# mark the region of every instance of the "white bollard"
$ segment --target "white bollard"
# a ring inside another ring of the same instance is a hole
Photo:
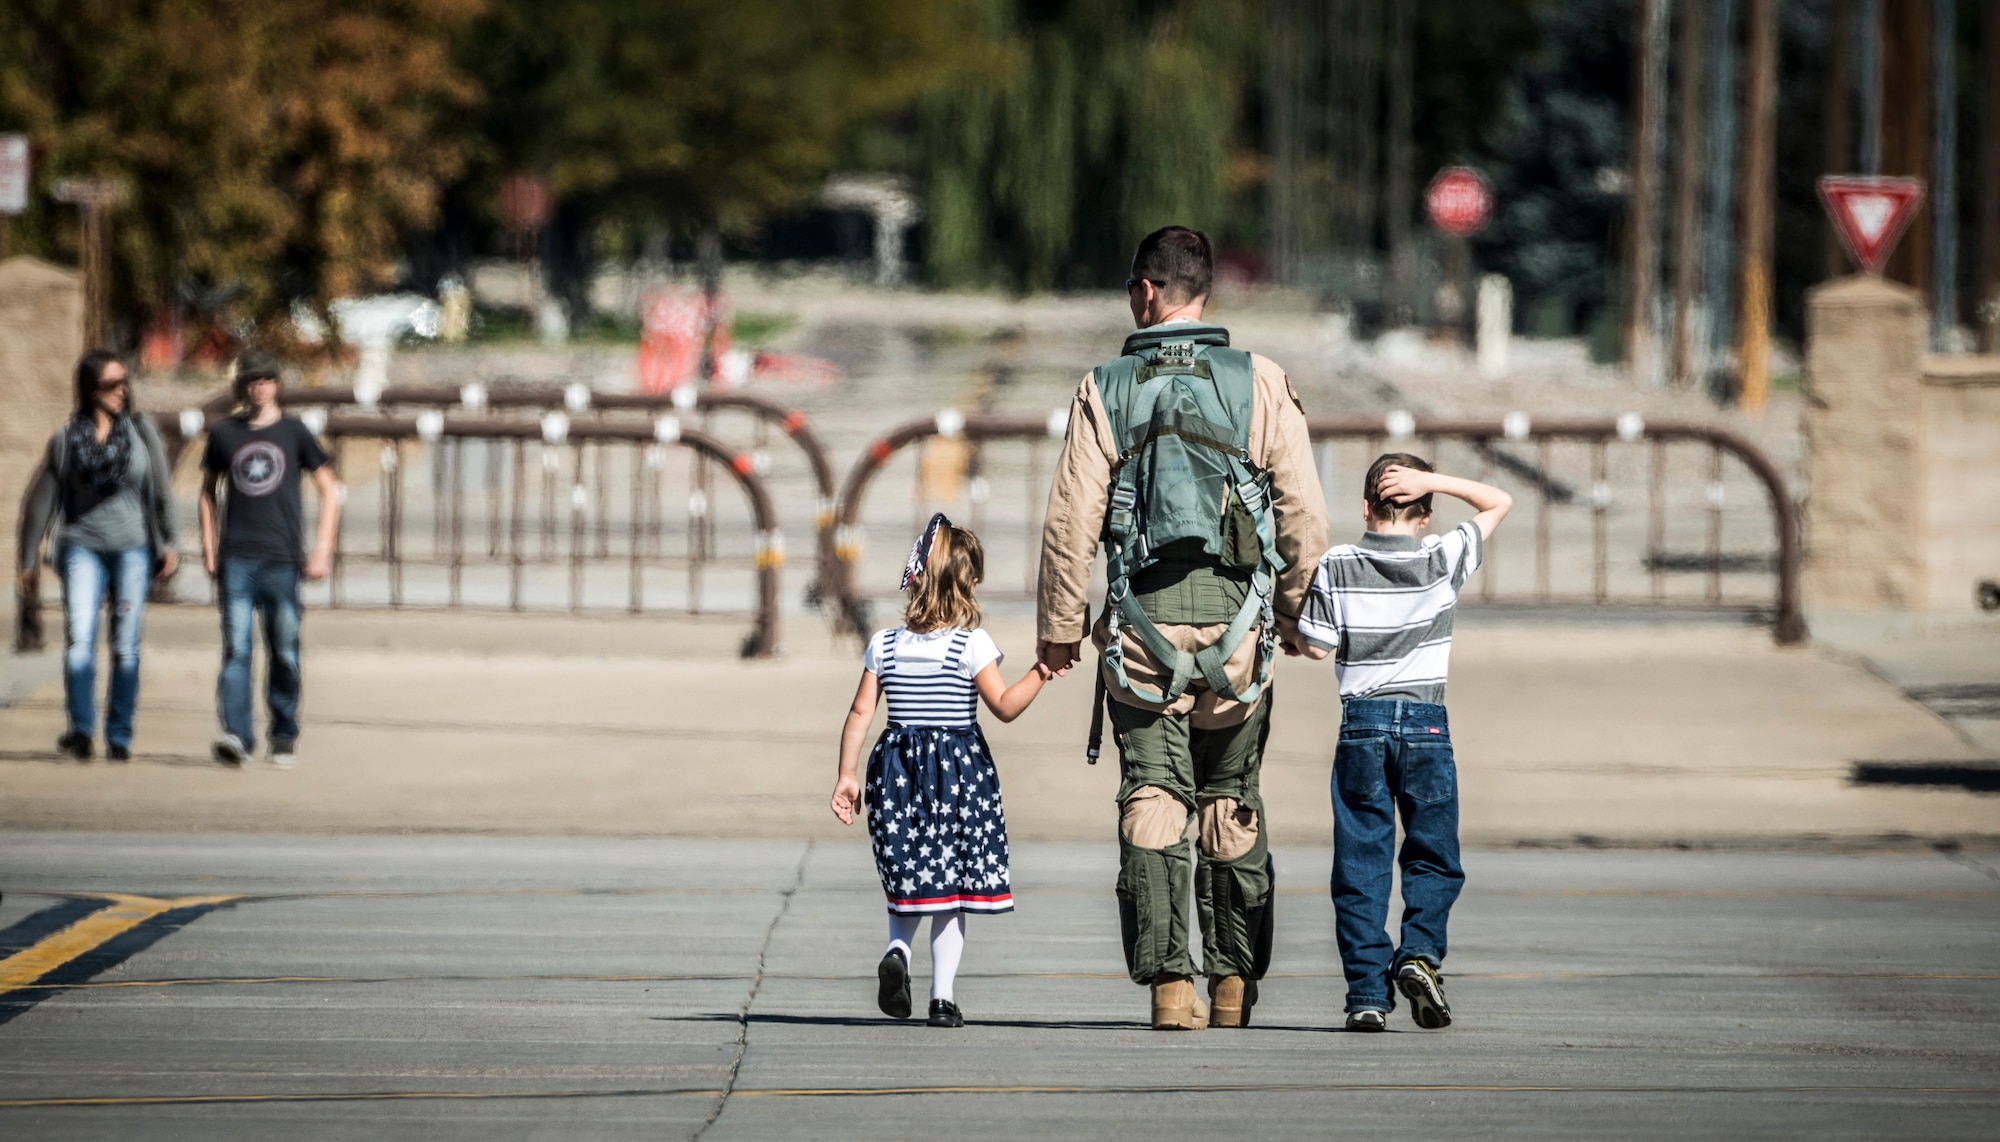
[[[1512,320],[1512,286],[1506,277],[1496,274],[1486,274],[1480,279],[1477,298],[1476,354],[1480,375],[1487,379],[1497,379],[1507,372]]]

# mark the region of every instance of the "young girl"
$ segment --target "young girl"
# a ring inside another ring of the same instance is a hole
[[[1007,838],[997,772],[975,715],[975,693],[1002,722],[1010,722],[1029,706],[1048,676],[1038,665],[1010,687],[1004,687],[998,666],[1003,656],[980,624],[974,588],[983,577],[983,553],[977,537],[938,514],[931,519],[904,569],[905,625],[876,633],[865,652],[861,679],[843,731],[832,812],[847,825],[864,795],[856,774],[860,749],[881,693],[888,695],[889,720],[868,761],[865,798],[875,860],[889,905],[889,946],[878,966],[878,1006],[894,1019],[910,1017],[910,947],[923,915],[932,915],[932,979],[929,1027],[962,1027],[963,1017],[954,1000],[953,981],[963,947],[965,912],[1002,913],[1012,910]]]

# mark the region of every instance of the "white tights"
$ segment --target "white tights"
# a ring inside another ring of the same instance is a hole
[[[931,990],[931,999],[953,1000],[955,975],[961,959],[965,936],[965,921],[963,912],[955,911],[932,914],[931,952],[933,972]],[[890,948],[900,948],[907,959],[913,959],[912,944],[923,916],[891,913],[889,917]]]

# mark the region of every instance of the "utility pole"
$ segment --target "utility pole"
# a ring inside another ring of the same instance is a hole
[[[1389,129],[1385,212],[1390,264],[1391,295],[1388,319],[1390,325],[1406,325],[1414,318],[1416,281],[1415,250],[1412,240],[1413,174],[1413,77],[1415,0],[1391,0],[1391,19],[1389,76]]]
[[[1882,0],[1860,0],[1860,55],[1859,66],[1862,101],[1861,165],[1863,174],[1871,177],[1881,175],[1882,153],[1883,85],[1882,62]]]
[[[1882,32],[1883,173],[1928,180],[1934,177],[1931,146],[1934,134],[1931,17],[1933,0],[1883,0]],[[1937,188],[1932,189],[1888,263],[1886,275],[1927,295],[1934,290],[1933,229]]]
[[[1823,108],[1823,117],[1826,127],[1822,174],[1838,174],[1850,170],[1853,162],[1852,122],[1854,102],[1852,60],[1854,34],[1853,19],[1854,0],[1831,0],[1830,56]],[[1845,271],[1846,254],[1834,227],[1827,226],[1825,240],[1825,277],[1838,277]]]
[[[1288,285],[1297,284],[1300,251],[1298,237],[1298,182],[1300,117],[1304,102],[1300,28],[1294,0],[1268,0],[1266,32],[1273,53],[1268,73],[1269,110],[1267,124],[1272,167],[1267,185],[1268,245],[1278,281]]]
[[[2000,15],[1989,6],[1982,11],[1981,73],[1983,80],[1980,157],[1980,177],[1978,183],[1981,248],[1979,304],[1982,353],[2000,352]]]
[[[1930,199],[1932,204],[1935,281],[1933,293],[1932,350],[1939,353],[1951,351],[1958,322],[1957,276],[1958,207],[1956,169],[1957,121],[1956,109],[1957,93],[1955,70],[1955,0],[1932,0],[1932,57],[1934,117],[1934,180]]]
[[[1656,204],[1660,145],[1660,121],[1663,104],[1669,0],[1641,0],[1636,87],[1629,222],[1628,313],[1627,353],[1633,381],[1647,386],[1658,381],[1659,365],[1654,309],[1659,269],[1659,248]]]
[[[1712,366],[1721,361],[1729,350],[1732,312],[1731,274],[1734,267],[1735,171],[1739,117],[1735,91],[1739,56],[1737,48],[1738,0],[1717,0],[1708,29],[1708,58],[1712,65],[1707,92],[1709,146],[1708,151],[1702,297],[1707,346],[1706,361]]]
[[[1768,398],[1772,267],[1774,250],[1776,74],[1778,29],[1776,0],[1750,0],[1748,11],[1748,76],[1745,95],[1742,268],[1741,404],[1746,410],[1759,411]]]
[[[1700,274],[1700,173],[1704,164],[1701,105],[1704,24],[1708,0],[1682,0],[1682,14],[1676,50],[1678,73],[1677,137],[1674,152],[1676,186],[1675,199],[1675,267],[1671,382],[1684,387],[1693,380],[1696,353],[1694,301]]]

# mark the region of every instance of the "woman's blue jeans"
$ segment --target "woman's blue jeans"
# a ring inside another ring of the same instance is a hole
[[[1393,971],[1409,960],[1421,959],[1438,968],[1445,957],[1448,915],[1464,884],[1457,833],[1458,803],[1455,764],[1445,706],[1420,702],[1358,699],[1345,702],[1332,782],[1335,839],[1331,889],[1336,911],[1336,934],[1347,984],[1346,1010],[1394,1010]],[[1400,870],[1404,905],[1399,945],[1393,947],[1385,927],[1393,870]],[[1395,851],[1396,821],[1399,810],[1405,834],[1400,853]]]
[[[271,739],[286,743],[295,742],[299,732],[297,720],[301,688],[299,649],[300,615],[298,565],[288,562],[268,562],[224,558],[218,582],[223,638],[223,661],[218,683],[218,713],[225,730],[239,739],[247,750],[256,746],[252,702],[252,627],[256,612],[261,611],[268,662],[266,695]]]
[[[105,735],[108,746],[129,747],[132,739],[140,679],[140,640],[151,561],[150,550],[144,547],[112,552],[101,552],[67,544],[61,551],[60,565],[64,590],[66,643],[64,676],[70,732],[94,738],[96,726],[96,652],[99,620],[108,592],[112,598],[111,669]]]

